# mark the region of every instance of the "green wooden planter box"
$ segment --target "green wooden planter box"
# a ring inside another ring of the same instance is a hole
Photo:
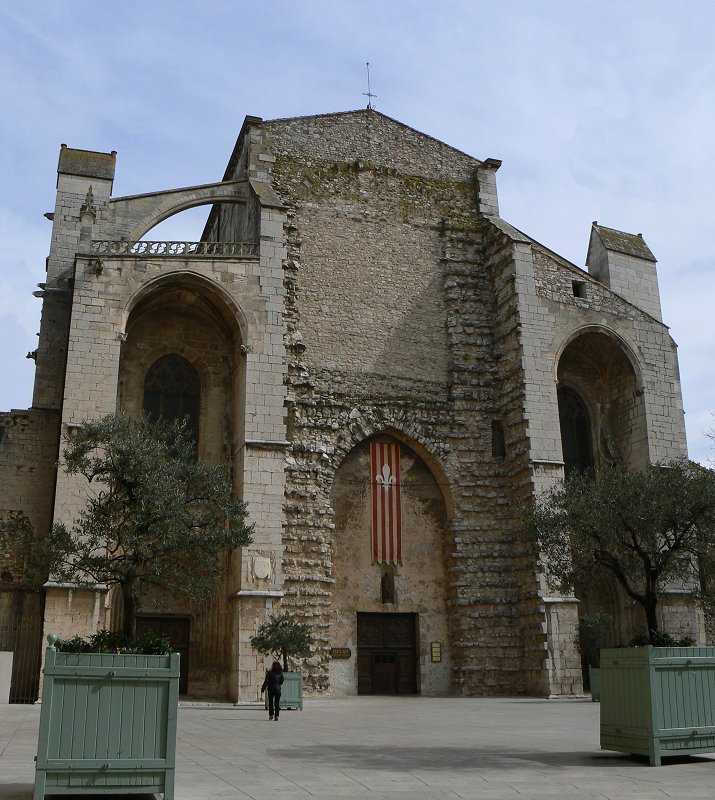
[[[601,650],[600,748],[648,756],[652,766],[660,766],[662,757],[715,751],[715,647],[647,647]]]
[[[281,688],[281,695],[280,706],[281,710],[292,709],[296,709],[303,710],[303,680],[301,672],[289,672],[287,671],[283,673],[284,677],[284,682]],[[268,697],[266,692],[264,698],[265,709],[268,709]]]
[[[179,655],[82,654],[58,652],[51,646],[46,651],[41,708],[34,800],[41,800],[47,794],[92,794],[163,793],[165,800],[173,800],[179,676]]]
[[[296,709],[303,710],[303,677],[301,672],[284,672],[284,682],[282,686],[281,697],[281,709]]]

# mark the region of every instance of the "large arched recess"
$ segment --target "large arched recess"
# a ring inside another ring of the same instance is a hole
[[[648,462],[648,447],[645,408],[639,365],[630,348],[618,337],[606,329],[591,327],[578,331],[562,347],[556,365],[556,376],[559,389],[569,389],[577,394],[588,412],[594,467],[616,462],[631,465],[642,465]]]
[[[348,659],[330,659],[330,689],[337,694],[421,693],[427,695],[444,694],[450,691],[450,630],[447,607],[447,561],[449,557],[448,522],[450,511],[449,494],[444,479],[420,452],[422,448],[394,432],[382,432],[358,443],[347,453],[335,474],[331,494],[335,518],[332,560],[334,581],[330,641],[351,651]],[[371,444],[391,444],[399,447],[402,549],[401,564],[374,563],[372,555],[372,477]],[[397,683],[391,687],[389,671],[393,669],[402,672]],[[413,654],[408,653],[409,635],[413,635]],[[407,674],[412,668],[414,681],[411,686]],[[380,628],[384,628],[384,636],[381,640]]]
[[[244,311],[222,286],[200,274],[189,270],[165,274],[143,284],[139,290],[135,292],[126,304],[123,314],[124,330],[128,330],[129,321],[136,309],[146,302],[147,298],[156,295],[169,286],[183,286],[198,295],[205,297],[207,301],[215,307],[216,313],[222,317],[226,328],[232,330],[232,337],[238,335],[239,343],[248,347],[250,343],[248,337],[248,324]]]
[[[640,466],[648,462],[648,450],[645,408],[639,365],[631,349],[611,331],[591,326],[579,331],[566,342],[560,353],[557,364],[558,395],[563,449],[567,476],[571,470],[589,467],[597,469],[611,465]],[[628,641],[638,629],[638,622],[630,600],[613,577],[604,573],[588,586],[575,586],[575,592],[579,602],[579,618],[605,613],[609,620],[602,645],[607,646]],[[568,397],[573,407],[579,407],[582,430],[580,438],[590,435],[589,445],[580,444],[581,456],[574,459],[573,449],[568,447],[569,432],[563,428],[569,416]],[[583,455],[584,450],[590,450],[591,464],[587,465]],[[584,665],[584,682],[588,683],[588,674]]]
[[[201,276],[186,272],[164,276],[143,287],[132,299],[127,306],[124,342],[121,353],[119,380],[119,407],[129,413],[138,414],[143,407],[144,381],[149,370],[159,358],[175,353],[188,361],[200,375],[200,397],[198,453],[203,460],[212,463],[231,459],[241,437],[237,435],[242,424],[241,405],[244,361],[240,346],[245,343],[245,319],[237,306],[218,288]]]
[[[144,406],[145,378],[159,359],[175,355],[186,361],[199,378],[198,457],[210,464],[230,460],[234,465],[235,492],[240,495],[240,447],[243,425],[244,358],[241,353],[241,321],[233,308],[208,281],[188,273],[175,273],[153,282],[138,292],[127,307],[126,338],[122,345],[119,374],[119,408],[132,415],[138,415]],[[223,574],[214,597],[198,605],[186,597],[160,592],[141,598],[140,625],[174,636],[177,630],[181,635],[182,668],[187,665],[186,675],[182,673],[185,690],[198,697],[229,697],[230,689],[227,683],[230,672],[230,635],[226,599],[240,565],[235,553],[224,555]]]

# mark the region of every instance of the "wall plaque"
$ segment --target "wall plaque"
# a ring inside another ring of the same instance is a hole
[[[346,647],[330,647],[330,657],[334,659],[349,659],[351,656],[351,649]]]
[[[255,557],[253,561],[253,569],[255,578],[261,580],[267,579],[270,575],[270,559],[265,557]]]

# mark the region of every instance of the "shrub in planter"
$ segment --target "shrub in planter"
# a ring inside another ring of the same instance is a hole
[[[287,611],[280,615],[270,617],[249,640],[252,648],[262,655],[282,660],[284,672],[284,682],[282,691],[281,704],[282,708],[303,708],[302,683],[302,673],[298,671],[288,671],[288,660],[295,660],[309,655],[312,640],[308,626],[300,622]]]
[[[170,650],[170,642],[167,636],[150,631],[140,636],[134,637],[128,635],[122,631],[114,631],[102,630],[87,638],[77,636],[65,640],[57,639],[55,643],[55,649],[59,652],[90,653],[116,653],[158,655],[168,654]]]
[[[656,630],[658,631],[652,631],[648,634],[639,634],[633,637],[628,645],[631,647],[644,647],[650,645],[657,647],[691,647],[695,646],[695,641],[689,637],[684,637],[679,639],[664,631]]]

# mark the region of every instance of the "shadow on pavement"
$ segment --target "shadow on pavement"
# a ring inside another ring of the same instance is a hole
[[[292,747],[288,749],[269,748],[269,756],[331,765],[342,768],[362,768],[396,770],[407,770],[422,769],[431,771],[468,769],[497,770],[523,768],[528,765],[546,768],[561,769],[565,767],[604,766],[605,762],[623,766],[642,766],[644,761],[621,754],[596,751],[572,752],[567,753],[522,751],[501,748],[447,747],[403,747],[392,745],[388,748],[363,745],[312,745]]]
[[[0,797],[3,800],[32,800],[34,789],[34,784],[30,783],[10,783],[6,784],[0,784]]]
[[[558,752],[538,752],[499,748],[439,747],[428,748],[391,746],[387,749],[383,747],[360,745],[311,745],[293,747],[289,749],[271,748],[268,752],[273,757],[318,763],[340,768],[350,768],[396,770],[425,770],[429,771],[452,770],[489,770],[522,769],[526,767],[536,767],[558,770],[571,767],[592,767],[602,769],[609,766],[624,768],[650,766],[647,757],[629,755],[608,751]],[[664,759],[664,766],[671,764],[684,764],[713,763],[712,759],[694,756],[677,756]]]

